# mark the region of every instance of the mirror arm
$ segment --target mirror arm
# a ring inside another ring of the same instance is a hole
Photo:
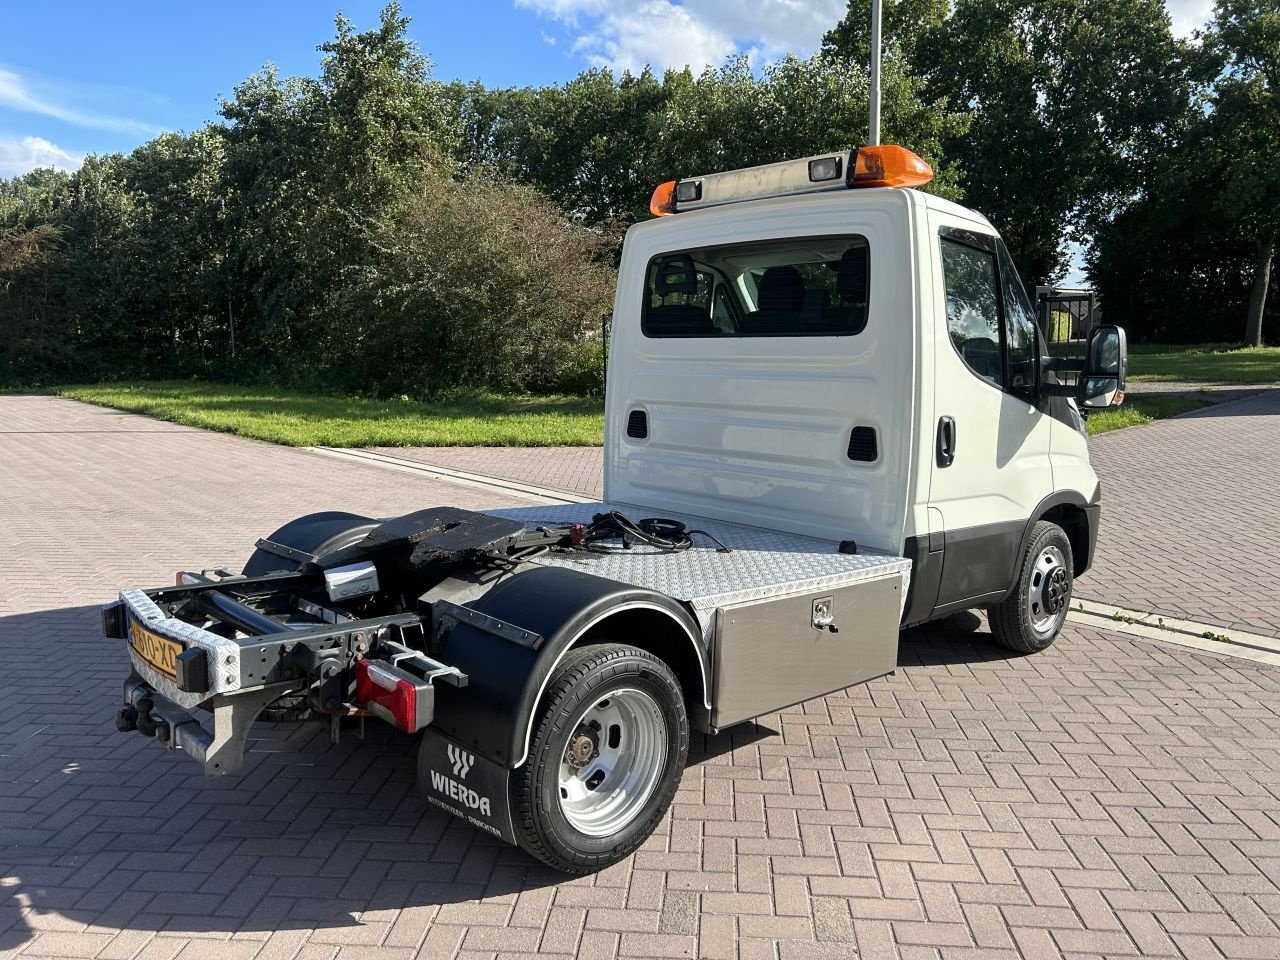
[[[1076,359],[1045,356],[1041,358],[1042,369],[1055,372],[1082,372],[1085,368],[1087,362],[1083,359]]]
[[[1041,394],[1047,396],[1060,396],[1072,398],[1078,398],[1078,386],[1076,383],[1066,384],[1055,384],[1041,383],[1040,388]]]

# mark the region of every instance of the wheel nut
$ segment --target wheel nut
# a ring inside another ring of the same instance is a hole
[[[589,727],[581,726],[570,739],[566,751],[565,760],[572,767],[580,770],[598,755],[597,745],[594,733]]]

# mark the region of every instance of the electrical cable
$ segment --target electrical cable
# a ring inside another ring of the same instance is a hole
[[[529,532],[524,542],[513,546],[506,554],[486,550],[479,555],[495,566],[511,572],[522,564],[550,550],[580,551],[604,554],[627,549],[638,543],[665,553],[683,552],[695,546],[694,537],[700,536],[714,543],[718,553],[732,553],[731,549],[709,532],[699,529],[690,529],[682,522],[665,518],[645,518],[635,522],[617,510],[595,515],[590,523],[560,527],[540,526]]]
[[[732,552],[723,542],[704,530],[690,529],[682,522],[664,518],[645,518],[635,522],[617,510],[595,515],[590,523],[582,528],[580,536],[575,536],[581,549],[596,552],[608,552],[618,549],[616,542],[621,540],[621,549],[628,549],[637,542],[664,552],[682,552],[694,546],[693,536],[701,536],[715,544],[719,553]]]

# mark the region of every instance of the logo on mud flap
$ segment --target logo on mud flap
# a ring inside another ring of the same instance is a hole
[[[515,842],[509,807],[507,770],[503,764],[491,760],[479,752],[454,742],[429,728],[424,733],[423,747],[418,757],[418,783],[423,794],[429,802],[475,826],[510,842]]]
[[[474,755],[466,752],[453,744],[449,744],[447,750],[448,756],[453,766],[454,775],[464,780],[474,763]]]
[[[436,771],[432,770],[430,776],[432,787],[440,793],[452,799],[465,808],[474,811],[484,816],[491,816],[491,803],[489,799],[468,788],[462,783]]]

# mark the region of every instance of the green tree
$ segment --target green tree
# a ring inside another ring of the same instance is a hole
[[[788,57],[755,73],[745,57],[695,76],[688,71],[667,71],[660,80],[649,70],[617,77],[607,70],[590,70],[564,85],[538,89],[488,90],[476,84],[450,86],[448,95],[463,115],[459,162],[469,170],[492,170],[510,179],[535,186],[583,222],[620,236],[620,228],[647,217],[653,188],[676,176],[720,171],[864,144],[868,125],[868,71],[867,64],[821,55],[806,59]],[[908,145],[934,164],[938,179],[932,189],[955,196],[958,173],[943,155],[942,142],[963,130],[964,117],[922,97],[919,83],[893,63],[884,74],[885,126],[886,139]]]
[[[60,231],[46,222],[32,226],[17,225],[0,228],[0,344],[0,383],[32,384],[71,368],[73,333],[65,301],[69,277],[69,261],[65,254]]]
[[[225,141],[216,130],[206,129],[190,135],[165,134],[140,147],[122,161],[120,175],[137,200],[127,245],[129,257],[115,281],[128,287],[133,314],[127,321],[158,352],[153,361],[173,373],[209,372],[229,349],[230,332],[225,305],[224,271],[228,240],[222,227],[225,198],[222,190]]]
[[[673,95],[658,125],[658,135],[665,166],[659,181],[682,175],[716,172],[853,147],[866,142],[869,120],[869,70],[867,65],[822,55],[806,59],[789,57],[765,67],[757,78],[744,56],[715,71],[708,71]],[[936,179],[927,189],[949,196],[957,196],[958,170],[944,155],[943,142],[962,133],[965,118],[921,97],[918,84],[894,62],[886,63],[882,79],[884,140],[907,146],[933,165]]]
[[[577,373],[577,357],[590,348],[613,298],[613,272],[599,262],[601,239],[587,228],[568,222],[559,208],[536,190],[473,177],[457,182],[427,170],[407,193],[372,226],[369,239],[378,255],[359,268],[344,295],[352,325],[347,332],[359,351],[350,359],[361,387],[382,392],[418,394],[449,387],[485,385],[509,389],[548,389]]]
[[[886,59],[899,59],[908,64],[912,63],[917,53],[917,44],[920,39],[941,27],[947,17],[950,5],[948,0],[886,0],[882,7],[882,51]],[[823,37],[823,50],[830,55],[868,64],[870,56],[871,0],[849,0],[846,16]]]
[[[1238,232],[1223,205],[1215,202],[1220,173],[1207,116],[1152,162],[1152,188],[1133,198],[1096,230],[1088,257],[1088,275],[1101,297],[1106,317],[1125,326],[1134,341],[1185,343],[1233,339],[1223,331],[1237,329],[1248,300],[1251,244]]]
[[[1280,232],[1280,172],[1275,165],[1280,152],[1280,32],[1280,5],[1274,0],[1218,0],[1208,46],[1220,56],[1224,71],[1213,90],[1209,145],[1214,150],[1219,179],[1209,197],[1253,246],[1251,289],[1247,310],[1244,340],[1247,345],[1262,344],[1263,322],[1277,237]]]
[[[225,128],[225,194],[230,202],[225,224],[230,233],[229,269],[248,295],[244,336],[267,362],[300,379],[332,378],[351,347],[346,328],[350,319],[341,312],[343,277],[371,257],[366,227],[390,209],[424,166],[442,164],[458,131],[438,85],[430,83],[430,65],[406,36],[408,22],[395,2],[382,11],[379,28],[359,33],[340,15],[335,39],[319,47],[323,55],[321,77],[281,80],[272,66],[246,80],[222,106]]]
[[[536,187],[582,222],[593,225],[622,221],[628,223],[647,213],[649,196],[661,177],[656,151],[661,117],[674,92],[693,82],[688,71],[669,71],[660,79],[647,68],[636,75],[626,72],[617,77],[608,69],[590,69],[563,85],[532,89],[487,90],[479,85],[450,87],[449,94],[462,112],[464,166],[471,170],[496,172],[501,176]]]
[[[965,171],[965,189],[971,204],[992,214],[1025,278],[1040,283],[1059,275],[1064,265],[1063,239],[1085,240],[1092,225],[1143,184],[1146,152],[1188,108],[1183,51],[1173,35],[1161,0],[960,0],[944,31],[934,35],[928,46],[937,64],[929,72],[929,89],[945,93],[956,109],[968,104],[975,116],[968,134],[948,144]]]
[[[972,117],[966,130],[943,141],[942,152],[959,166],[966,201],[989,216],[1002,233],[1025,280],[1039,284],[1060,275],[1066,264],[1064,240],[1085,240],[1092,228],[1135,194],[1146,179],[1145,159],[1188,110],[1192,56],[1186,45],[1173,38],[1162,0],[957,0],[944,18],[944,6],[921,0],[887,4],[885,22],[890,59],[922,82],[927,96],[940,100],[948,110]],[[864,58],[870,0],[852,0],[845,20],[827,36],[827,48],[841,55]]]

